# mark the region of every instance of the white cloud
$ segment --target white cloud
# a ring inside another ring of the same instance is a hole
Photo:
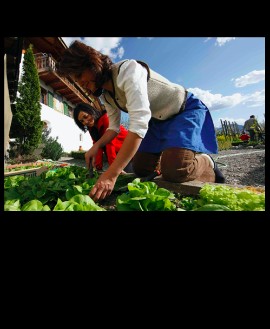
[[[254,84],[259,82],[265,80],[265,70],[254,70],[245,75],[238,78],[233,78],[232,81],[234,81],[235,86],[238,87],[243,87],[250,84]]]
[[[235,37],[218,37],[217,36],[215,45],[217,45],[221,47],[222,46],[226,43],[236,39]]]
[[[124,54],[124,49],[122,46],[118,48],[117,51],[117,56],[120,58],[122,58]]]
[[[196,96],[210,109],[208,110],[214,111],[222,109],[231,108],[237,105],[242,104],[248,107],[253,107],[264,106],[265,100],[265,90],[258,91],[251,94],[244,95],[239,93],[235,93],[231,95],[227,96],[223,96],[222,94],[213,94],[208,90],[203,90],[199,88],[188,88],[188,91],[192,92]]]
[[[112,60],[118,57],[121,59],[124,53],[124,49],[120,44],[122,40],[122,37],[62,37],[62,38],[68,47],[73,41],[78,40],[79,40],[88,45],[99,51],[105,55],[108,55]]]
[[[236,93],[230,96],[224,96],[221,94],[213,94],[208,90],[203,90],[199,88],[189,88],[187,89],[204,102],[206,106],[212,111],[235,106],[239,104],[243,101],[242,96],[240,93]]]
[[[204,42],[207,42],[211,39],[213,38],[209,37],[205,39]]]
[[[243,102],[243,104],[247,104],[248,107],[254,107],[265,106],[265,90],[260,90],[262,91],[257,91],[251,94],[247,94],[245,97],[245,99]]]

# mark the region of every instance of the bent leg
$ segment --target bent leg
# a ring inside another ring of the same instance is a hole
[[[255,132],[253,130],[249,130],[250,137],[250,141],[255,141]]]
[[[152,173],[157,169],[159,170],[160,168],[160,159],[161,153],[138,152],[137,152],[134,157],[132,162],[133,170],[136,175],[140,177],[144,177],[147,176]]]
[[[185,182],[195,180],[199,180],[203,182],[215,182],[215,175],[212,164],[207,157],[197,154],[194,151],[182,148],[173,147],[165,150],[164,151],[161,158],[161,162],[160,166],[162,175],[165,180],[173,182]]]

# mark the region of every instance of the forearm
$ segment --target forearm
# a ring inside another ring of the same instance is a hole
[[[103,148],[107,144],[113,140],[117,135],[117,132],[116,132],[112,130],[106,130],[106,131],[102,137],[95,143],[97,148]]]
[[[92,188],[89,194],[90,197],[95,201],[102,199],[111,194],[118,176],[120,175],[124,168],[132,158],[135,154],[141,142],[142,138],[135,133],[129,131],[121,148],[112,164],[109,167],[98,179],[96,183]]]

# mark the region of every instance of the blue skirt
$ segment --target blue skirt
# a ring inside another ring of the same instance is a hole
[[[162,121],[151,118],[149,122],[149,127],[145,137],[142,141],[138,151],[142,152],[159,153],[168,148],[175,147],[183,148],[195,151],[196,152],[211,154],[218,154],[218,146],[214,126],[210,112],[206,105],[192,94],[193,93],[188,92],[187,99],[184,111],[168,120]]]

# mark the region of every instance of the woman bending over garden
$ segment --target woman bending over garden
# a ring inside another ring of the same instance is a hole
[[[97,143],[100,138],[104,135],[109,126],[109,121],[108,116],[106,110],[101,111],[96,109],[90,105],[86,103],[78,103],[74,109],[73,113],[73,117],[76,124],[84,133],[88,131],[92,139],[93,144]],[[126,128],[122,125],[120,125],[120,130],[119,134],[102,148],[98,149],[95,159],[94,167],[98,170],[103,170],[103,154],[105,154],[109,165],[111,165],[120,149],[128,132]],[[123,172],[132,172],[131,162],[124,168]]]

